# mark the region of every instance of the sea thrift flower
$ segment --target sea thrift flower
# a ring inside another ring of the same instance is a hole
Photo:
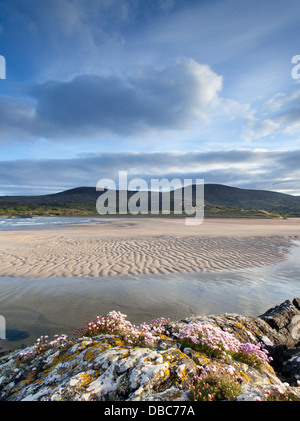
[[[165,326],[169,321],[168,319],[162,318],[152,320],[149,324],[145,323],[141,323],[139,326],[133,325],[128,321],[126,319],[127,316],[117,311],[113,311],[104,316],[96,316],[91,322],[87,323],[87,328],[74,332],[77,336],[81,335],[95,336],[101,334],[118,334],[128,345],[151,346],[160,339],[160,335],[165,333]]]
[[[263,344],[259,343],[255,345],[256,344],[248,343],[241,343],[239,347],[239,350],[237,354],[241,359],[247,359],[252,361],[253,365],[267,364],[268,362],[272,360],[272,358],[267,356],[267,351],[263,348]]]
[[[206,352],[212,356],[219,357],[226,357],[227,351],[236,352],[238,351],[239,341],[232,335],[227,332],[222,331],[220,328],[209,325],[205,325],[194,323],[188,325],[179,333],[179,337],[183,342],[187,344],[196,345],[196,349],[198,349],[201,351]]]
[[[262,344],[241,343],[240,341],[231,334],[211,325],[204,325],[197,323],[193,323],[188,325],[179,332],[179,338],[184,346],[189,346],[207,354],[212,357],[229,359],[229,356],[254,366],[259,366],[262,364],[266,364],[272,359],[268,356],[268,352],[264,349]]]
[[[49,337],[47,335],[45,336],[41,336],[41,337],[37,339],[36,344],[28,351],[24,353],[19,353],[19,358],[25,359],[28,358],[34,358],[35,356],[40,354],[50,348],[56,346],[64,346],[67,340],[67,335],[63,334],[59,336],[55,334],[55,337],[54,341],[48,342]]]

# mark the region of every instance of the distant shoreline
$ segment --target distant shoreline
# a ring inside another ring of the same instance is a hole
[[[105,218],[124,218],[128,217],[139,218],[179,218],[192,217],[194,216],[185,215],[184,213],[180,214],[169,213],[169,214],[144,214],[132,215],[129,211],[126,215],[117,213],[113,214],[101,215],[95,212],[87,213],[81,213],[76,211],[72,213],[67,210],[62,209],[60,213],[53,214],[47,211],[36,213],[32,212],[2,213],[0,208],[0,218],[12,219],[21,218],[42,218],[71,217],[78,218],[82,217]],[[257,210],[245,209],[235,209],[235,210],[224,208],[216,209],[212,211],[204,211],[204,218],[229,218],[266,219],[285,218],[283,219],[292,218],[300,218],[300,213],[290,212]]]

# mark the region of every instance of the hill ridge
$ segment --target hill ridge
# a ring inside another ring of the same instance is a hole
[[[212,183],[208,183],[204,185],[204,198],[206,206],[219,206],[235,208],[275,210],[280,211],[300,211],[300,196],[294,196],[283,193],[265,190],[247,189]],[[89,204],[96,203],[97,198],[104,192],[97,191],[95,187],[81,186],[51,194],[30,196],[0,196],[0,205],[5,204],[29,204],[52,205],[57,205],[83,203]],[[132,190],[127,192],[129,198],[137,192]],[[195,185],[193,185],[193,200],[195,200]],[[174,194],[171,190],[170,197],[171,202]],[[116,190],[117,198],[120,190]],[[149,191],[149,195],[152,193]]]

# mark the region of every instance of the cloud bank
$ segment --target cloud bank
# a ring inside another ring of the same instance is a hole
[[[237,187],[279,191],[286,193],[300,195],[300,171],[299,167],[300,157],[300,150],[288,151],[276,151],[248,150],[223,151],[180,153],[108,153],[83,156],[76,159],[56,159],[4,161],[0,162],[0,175],[2,182],[0,194],[18,195],[55,193],[70,188],[81,186],[88,186],[95,187],[99,179],[106,178],[113,179],[117,185],[119,171],[128,171],[128,179],[140,177],[150,183],[150,178],[166,178],[170,180],[174,178],[189,179],[195,182],[196,178],[203,179],[205,183],[212,183],[223,184]]]

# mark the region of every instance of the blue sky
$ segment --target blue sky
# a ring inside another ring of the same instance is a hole
[[[206,183],[220,183],[238,187],[270,190],[300,195],[300,80],[292,78],[292,57],[300,55],[299,36],[300,4],[298,0],[92,0],[0,0],[0,54],[6,59],[6,79],[0,79],[0,195],[45,194],[80,186],[95,186],[100,178],[117,179],[118,171],[128,171],[129,177],[203,178]]]

